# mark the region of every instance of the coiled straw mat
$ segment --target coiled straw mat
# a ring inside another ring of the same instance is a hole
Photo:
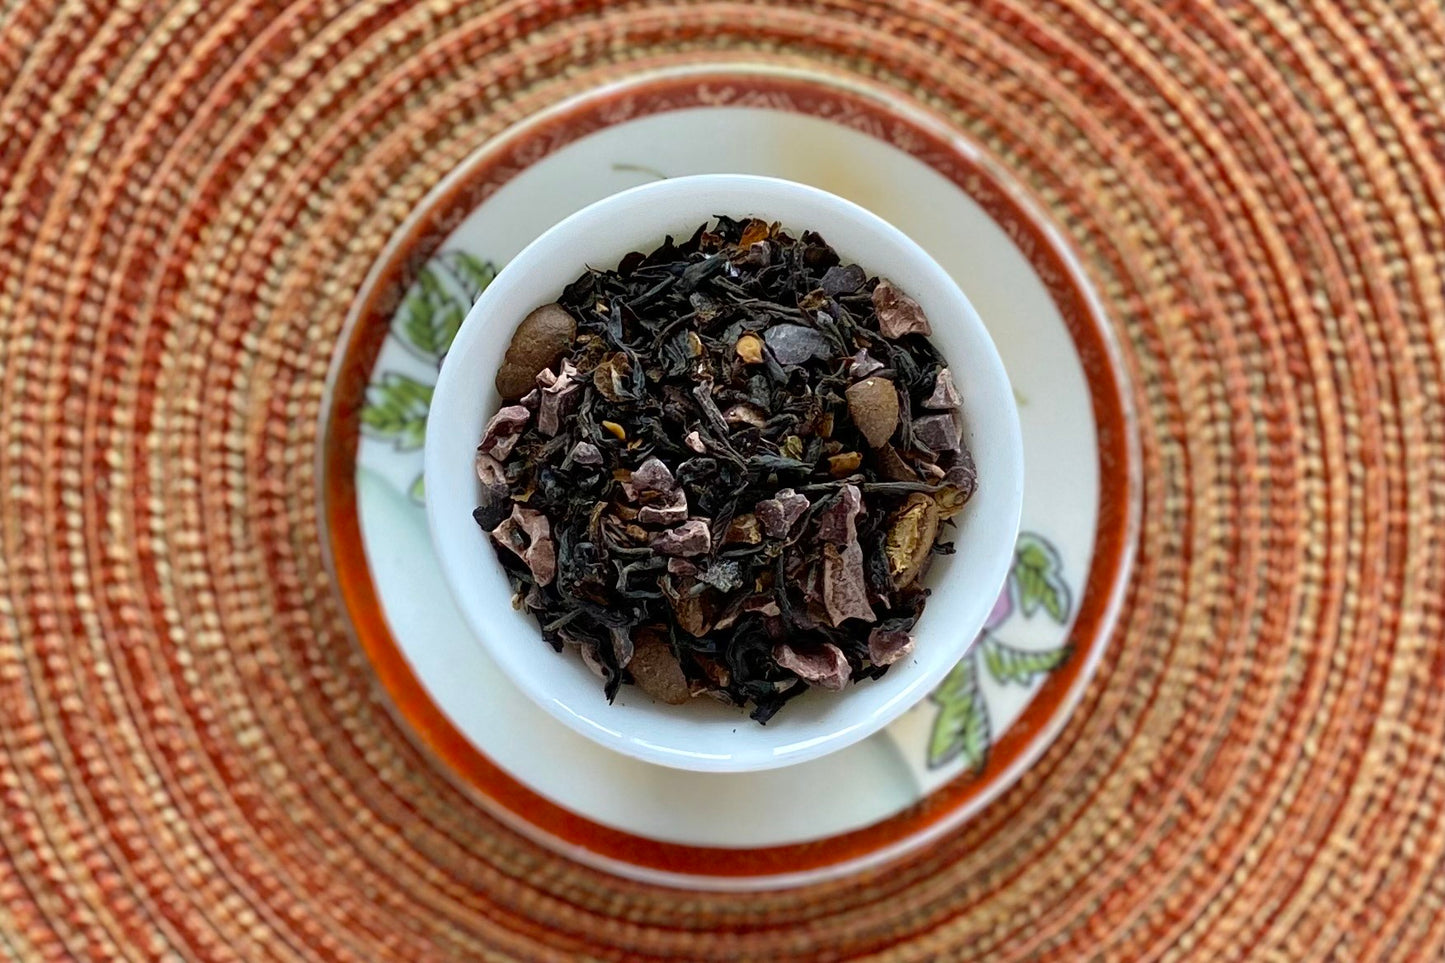
[[[0,4],[0,958],[41,959],[1116,959],[1427,960],[1445,953],[1445,227],[1445,10],[1437,3],[1106,2],[516,3],[36,3]],[[703,894],[624,881],[553,855],[492,820],[410,741],[379,693],[324,567],[315,494],[322,387],[347,309],[382,249],[420,199],[487,137],[577,92],[647,67],[703,60],[793,64],[861,74],[946,118],[1023,183],[1075,248],[1116,327],[1139,416],[1145,495],[1134,575],[1105,661],[1061,738],[1006,796],[939,842],[897,864],[826,884],[763,894]]]

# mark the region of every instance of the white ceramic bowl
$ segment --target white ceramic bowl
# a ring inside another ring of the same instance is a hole
[[[472,631],[511,681],[558,720],[609,749],[666,766],[714,772],[760,770],[802,762],[845,747],[883,728],[933,689],[966,652],[992,608],[1010,567],[1021,511],[1023,460],[1018,416],[1007,374],[983,323],[958,286],[924,250],[887,222],[851,202],[820,190],[780,179],[737,175],[701,175],[652,183],[598,201],[544,232],[502,270],[467,315],[440,372],[431,405],[425,443],[426,504],[433,541],[450,589]],[[573,652],[555,653],[541,638],[536,621],[511,606],[512,591],[492,544],[470,515],[479,498],[473,458],[486,422],[501,403],[492,381],[516,324],[533,308],[556,299],[587,265],[609,269],[632,250],[649,250],[669,234],[682,238],[716,214],[780,221],[790,231],[816,230],[849,262],[856,262],[872,275],[888,277],[920,303],[934,327],[932,340],[948,360],[962,399],[963,435],[978,467],[979,489],[956,520],[955,555],[937,558],[926,579],[933,593],[915,630],[916,650],[879,680],[849,686],[842,692],[811,691],[794,700],[765,727],[707,697],[679,707],[656,703],[632,686],[624,686],[613,705],[604,701],[601,683]]]

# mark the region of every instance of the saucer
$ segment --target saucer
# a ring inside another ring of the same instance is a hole
[[[523,834],[572,858],[631,878],[700,889],[759,889],[821,881],[900,857],[965,821],[1008,789],[1045,751],[1075,708],[1108,641],[1132,560],[1141,487],[1133,412],[1107,322],[1064,237],[994,162],[944,123],[852,77],[731,66],[677,69],[637,76],[538,113],[481,148],[423,200],[385,251],[360,291],[333,363],[326,404],[320,480],[324,534],[335,582],[384,690],[416,739],[486,810]],[[558,723],[511,686],[467,631],[446,590],[426,531],[421,445],[438,365],[470,304],[500,267],[546,227],[592,201],[651,179],[710,172],[758,173],[810,183],[860,203],[911,235],[955,277],[987,324],[1013,382],[1022,424],[1026,469],[1022,530],[1007,583],[977,643],[930,697],[881,732],[848,749],[786,769],[744,774],[700,774],[668,769],[607,752]]]

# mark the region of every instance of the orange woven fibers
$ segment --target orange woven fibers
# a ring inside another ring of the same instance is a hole
[[[841,959],[1437,959],[1445,949],[1445,390],[1445,11],[1438,2],[1098,2],[693,3],[55,2],[0,3],[0,876],[0,954],[19,959]],[[854,880],[779,894],[724,896],[662,891],[583,869],[523,841],[486,817],[411,747],[382,704],[327,581],[317,531],[315,430],[328,358],[361,278],[407,213],[469,150],[516,119],[641,64],[724,58],[791,62],[861,72],[946,116],[1029,186],[1080,252],[1114,320],[1137,388],[1147,488],[1138,566],[1123,621],[1085,704],[1041,763],[983,816],[907,863]]]

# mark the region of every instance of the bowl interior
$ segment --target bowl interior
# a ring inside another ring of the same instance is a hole
[[[826,192],[781,180],[741,175],[702,175],[653,183],[599,201],[547,231],[506,266],[471,309],[442,367],[430,410],[425,453],[427,508],[433,541],[451,589],[471,629],[510,678],[559,720],[615,750],[674,767],[716,771],[756,770],[798,762],[842,748],[886,725],[938,684],[971,644],[1002,586],[1012,557],[1022,499],[1022,450],[1015,402],[1001,362],[981,320],[953,281],[921,248],[874,214]],[[492,381],[516,324],[534,307],[552,300],[588,266],[611,268],[629,251],[652,248],[668,234],[686,236],[715,213],[780,221],[790,231],[816,230],[847,260],[892,280],[919,301],[933,324],[933,340],[950,365],[962,399],[963,434],[978,467],[979,490],[956,520],[956,554],[937,558],[925,581],[933,593],[915,630],[916,650],[881,679],[849,687],[842,693],[810,692],[792,702],[766,726],[758,726],[741,711],[702,697],[680,707],[659,704],[629,685],[610,706],[603,698],[601,684],[573,652],[555,653],[542,641],[535,620],[511,607],[512,589],[487,535],[470,518],[479,496],[472,458],[486,422],[500,402]]]

